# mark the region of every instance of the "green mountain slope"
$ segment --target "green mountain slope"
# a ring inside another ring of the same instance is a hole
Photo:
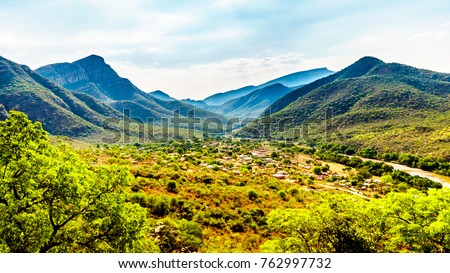
[[[113,118],[121,118],[123,114],[113,108],[101,102],[90,95],[84,93],[73,91],[72,90],[72,94],[81,101],[85,103],[88,107],[100,114],[106,117]]]
[[[45,129],[49,131],[53,134],[75,136],[83,136],[102,131],[100,127],[105,118],[105,116],[91,108],[84,102],[80,100],[69,91],[41,76],[30,69],[29,67],[15,63],[0,56],[0,102],[8,112],[11,109],[23,111],[33,120],[41,121]]]
[[[407,151],[425,154],[429,153],[442,156],[450,156],[450,137],[448,133],[450,126],[450,75],[415,68],[399,64],[388,64],[371,57],[365,57],[334,75],[319,80],[290,93],[274,103],[270,108],[279,110],[269,116],[267,110],[261,122],[252,124],[243,130],[240,134],[273,135],[282,136],[308,142],[320,142],[333,141],[357,147],[373,147],[379,150]],[[268,130],[270,124],[278,124],[272,132]]]
[[[309,84],[299,88],[295,90],[283,97],[274,102],[269,108],[264,111],[263,115],[266,116],[277,112],[281,110],[305,94],[315,89],[332,82],[336,80],[348,78],[358,77],[363,75],[370,71],[374,66],[384,63],[380,60],[372,57],[365,57],[348,67],[336,73],[331,75],[324,78],[319,79]]]

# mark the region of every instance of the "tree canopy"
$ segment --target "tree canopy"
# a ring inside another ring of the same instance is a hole
[[[403,193],[389,193],[386,198],[368,201],[347,195],[337,194],[324,194],[320,201],[314,203],[305,209],[296,209],[274,210],[268,216],[268,225],[283,236],[276,239],[270,240],[262,245],[262,250],[268,252],[409,252],[450,252],[450,190],[445,189],[430,189],[427,194],[413,188]]]
[[[145,211],[137,205],[127,202],[123,193],[124,188],[128,186],[132,177],[127,169],[118,166],[102,167],[93,169],[76,155],[68,145],[61,145],[57,147],[50,144],[49,137],[39,122],[33,123],[22,112],[10,111],[10,118],[0,123],[0,252],[123,252],[136,250],[145,218]]]

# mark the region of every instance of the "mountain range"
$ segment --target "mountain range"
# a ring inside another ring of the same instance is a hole
[[[76,93],[71,92],[63,88],[59,85],[43,77],[26,66],[15,63],[0,56],[0,102],[3,106],[4,110],[19,110],[26,113],[33,120],[37,120],[41,121],[45,129],[49,131],[53,134],[73,136],[86,136],[95,133],[102,132],[101,126],[103,121],[107,118],[120,118],[120,113],[106,105],[99,105],[89,97],[84,97],[82,94],[79,99]],[[86,98],[86,102],[82,100]]]
[[[303,84],[317,77],[333,73],[325,68],[295,73],[269,81],[261,85],[245,87],[240,89],[245,91],[244,96],[236,98],[236,92],[228,92],[212,97],[216,101],[228,98],[233,98],[219,106],[209,106],[206,101],[195,101],[191,100],[179,101],[160,90],[147,93],[135,86],[130,80],[120,77],[102,57],[95,55],[91,55],[71,63],[58,63],[43,66],[33,71],[29,67],[15,63],[2,57],[0,75],[0,118],[5,119],[8,111],[14,109],[20,110],[28,114],[32,120],[40,120],[49,132],[56,135],[85,136],[103,132],[102,123],[107,118],[121,119],[127,109],[130,117],[145,122],[151,117],[156,124],[164,117],[173,117],[175,111],[179,112],[181,117],[186,117],[193,111],[198,118],[213,118],[224,120],[224,116],[255,117],[275,100],[291,91],[291,88],[282,85],[281,83],[292,85]]]
[[[61,63],[44,66],[35,71],[0,56],[0,119],[5,119],[11,109],[23,111],[33,120],[39,120],[51,134],[81,137],[105,133],[104,124],[105,119],[122,119],[126,109],[130,109],[130,117],[144,122],[153,117],[156,125],[162,117],[172,117],[176,111],[184,118],[194,111],[196,116],[202,118],[215,118],[223,120],[227,117],[261,117],[240,130],[237,135],[245,137],[265,136],[287,138],[309,142],[331,141],[357,147],[373,147],[379,150],[405,151],[424,154],[434,154],[450,159],[450,74],[440,73],[396,63],[386,63],[374,57],[364,57],[335,74],[325,68],[291,74],[256,86],[250,86],[212,96],[209,100],[199,101],[190,100],[178,101],[160,90],[149,93],[142,91],[125,78],[120,77],[100,56],[92,55],[72,63]],[[219,105],[208,105],[212,98],[216,103],[227,100]],[[285,86],[302,82],[299,87]]]
[[[250,118],[256,118],[269,106],[275,101],[298,87],[335,73],[325,68],[319,68],[310,70],[297,72],[271,80],[263,84],[255,86],[246,86],[238,89],[212,95],[201,101],[195,100],[183,100],[184,102],[203,109],[222,115],[233,118],[239,118],[243,119]]]
[[[450,152],[449,146],[450,138],[450,75],[416,68],[396,63],[386,63],[374,57],[364,57],[353,64],[334,74],[318,80],[297,89],[280,98],[264,111],[261,120],[249,125],[241,131],[242,136],[249,133],[258,134],[299,137],[307,141],[338,141],[354,146],[370,146],[380,149],[413,151],[419,149],[423,152],[433,149],[440,149],[443,155]],[[268,131],[269,126],[276,120],[279,124],[276,130]],[[302,131],[303,135],[296,135],[295,130]],[[326,139],[326,135],[331,135],[335,138]],[[308,132],[304,133],[307,127],[313,128]]]
[[[156,91],[152,93],[147,93],[141,90],[133,84],[128,79],[120,77],[105,61],[102,57],[96,55],[92,55],[72,63],[60,63],[47,65],[36,69],[37,73],[59,84],[69,90],[84,93],[92,96],[122,113],[128,109],[130,112],[130,117],[146,122],[148,118],[152,118],[158,122],[164,117],[173,117],[175,111],[179,111],[181,116],[188,116],[190,111],[194,111],[197,118],[213,118],[224,119],[220,115],[186,104],[171,98],[166,94],[161,91]]]
[[[252,92],[259,89],[275,84],[281,84],[287,87],[296,87],[307,84],[313,81],[318,79],[329,75],[335,73],[325,68],[311,69],[313,70],[302,71],[294,73],[274,79],[262,84],[255,86],[246,86],[238,89],[225,92],[221,93],[217,93],[210,96],[204,99],[202,101],[211,106],[216,106],[221,105],[231,100],[247,95]]]
[[[166,93],[160,90],[158,90],[156,91],[150,92],[149,94],[154,97],[160,100],[165,101],[176,101],[176,99],[171,97]]]
[[[205,108],[217,113],[231,117],[248,118],[255,118],[259,117],[264,110],[268,107],[276,100],[292,91],[292,88],[287,87],[280,83],[276,83],[256,90],[248,94],[238,98],[230,100],[219,106],[212,106]]]

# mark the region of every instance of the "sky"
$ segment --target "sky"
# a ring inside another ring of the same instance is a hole
[[[290,73],[322,67],[337,71],[351,64],[363,56],[374,56],[386,62],[397,62],[450,74],[450,1],[446,0],[381,0],[375,1],[343,0],[127,0],[0,0],[0,55],[15,62],[28,65],[33,69],[51,63],[72,62],[92,54],[100,55],[123,77],[129,78],[136,86],[145,91],[161,90],[176,98],[202,99],[212,94],[239,88],[248,85],[256,85]]]

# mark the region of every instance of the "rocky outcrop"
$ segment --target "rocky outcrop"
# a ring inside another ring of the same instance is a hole
[[[0,120],[4,120],[8,118],[8,114],[5,108],[1,103],[0,106]]]
[[[48,65],[40,68],[36,71],[40,74],[63,86],[70,84],[76,84],[80,82],[88,82],[88,77],[85,71],[79,66],[75,64],[67,63],[57,63],[59,64]]]
[[[61,63],[48,65],[37,69],[36,72],[49,79],[60,84],[67,89],[88,94],[103,101],[112,100],[130,100],[147,97],[147,94],[135,87],[128,79],[122,78],[106,63],[102,57],[95,55],[91,55],[72,63]]]

